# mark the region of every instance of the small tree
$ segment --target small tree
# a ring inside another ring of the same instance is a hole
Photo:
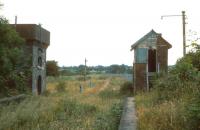
[[[56,61],[52,60],[53,61],[47,61],[47,76],[59,76],[59,69],[58,71],[59,68]]]
[[[19,92],[23,92],[26,90],[28,81],[30,77],[29,78],[30,70],[26,67],[28,66],[26,62],[22,61],[24,54],[23,47],[24,49],[24,41],[18,34],[15,30],[15,29],[11,27],[8,23],[8,22],[4,17],[0,16],[0,95],[10,95],[8,94],[12,91],[10,90],[16,90]]]

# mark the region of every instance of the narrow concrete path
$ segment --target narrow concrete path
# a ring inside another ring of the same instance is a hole
[[[136,130],[137,128],[137,119],[136,115],[135,110],[134,98],[132,97],[127,97],[125,100],[125,101],[123,109],[122,118],[121,116],[120,124],[118,130]]]

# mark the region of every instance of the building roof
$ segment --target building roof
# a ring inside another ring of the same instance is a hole
[[[144,41],[148,38],[153,35],[156,35],[158,40],[159,36],[164,42],[167,46],[168,48],[168,49],[172,47],[170,43],[169,43],[162,37],[160,33],[156,33],[152,28],[152,30],[141,38],[137,41],[131,46],[131,51],[136,48],[139,44],[143,43],[143,41]]]
[[[11,24],[11,26],[15,27],[16,31],[18,32],[20,36],[27,40],[33,40],[38,41],[42,43],[47,45],[47,47],[50,43],[50,32],[47,30],[43,28],[39,25],[33,24]]]

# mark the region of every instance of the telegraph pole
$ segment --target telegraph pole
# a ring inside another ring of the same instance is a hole
[[[182,15],[183,29],[183,56],[185,56],[186,52],[186,37],[185,28],[186,22],[185,24],[185,19],[186,15],[185,17],[185,11],[182,11]]]
[[[87,65],[86,67],[87,59],[85,57],[85,64],[84,77],[84,81],[86,81],[86,69]]]
[[[161,20],[162,19],[165,17],[171,17],[178,16],[182,16],[182,23],[183,25],[182,24],[183,28],[182,26],[183,30],[183,56],[187,55],[186,54],[186,38],[185,25],[186,25],[185,18],[186,18],[185,11],[182,11],[182,15],[165,15],[161,16]]]

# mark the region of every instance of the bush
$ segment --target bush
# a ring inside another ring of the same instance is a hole
[[[154,105],[152,106],[148,105],[148,107],[144,107],[146,108],[140,106],[137,108],[137,112],[138,118],[139,119],[138,126],[139,130],[185,130],[189,128],[187,122],[188,121],[186,115],[185,106],[184,106],[185,104],[178,102],[174,102],[168,101],[170,102],[164,102],[158,105]],[[149,97],[144,97],[147,98]],[[189,130],[191,130],[190,128]]]
[[[31,75],[30,70],[31,72],[30,66],[31,62],[30,57],[24,54],[25,53],[23,49],[25,45],[24,43],[25,43],[24,39],[22,39],[16,31],[16,30],[11,27],[6,19],[1,16],[0,17],[0,35],[1,33],[0,42],[0,91],[0,96],[12,96],[10,92],[11,90],[15,90],[17,93],[23,93],[25,92],[30,80]]]
[[[38,96],[40,97],[30,97],[30,98],[23,101],[19,104],[10,104],[9,106],[1,107],[0,110],[0,130],[33,130],[37,129],[46,130],[73,129],[75,130],[83,127],[85,122],[85,118],[89,115],[93,115],[96,111],[96,107],[92,105],[86,104],[82,104],[73,100],[69,100],[71,99],[67,98],[60,100],[55,101],[48,97]]]
[[[132,82],[128,81],[126,82],[124,82],[120,87],[120,93],[123,94],[129,94],[133,93],[133,86]]]
[[[177,63],[174,69],[172,69],[170,73],[174,75],[178,75],[179,79],[183,81],[187,81],[191,80],[190,81],[195,79],[196,76],[198,71],[197,70],[197,69],[193,67],[193,65],[187,62],[177,62]]]
[[[178,62],[186,62],[191,64],[197,69],[198,69],[199,72],[200,70],[200,58],[199,60],[200,54],[200,45],[197,45],[194,50],[189,52],[189,53],[185,55],[186,56],[178,60]]]

